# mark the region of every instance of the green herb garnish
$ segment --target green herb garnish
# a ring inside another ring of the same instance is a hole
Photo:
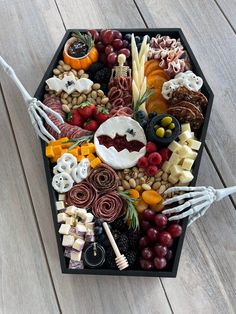
[[[69,142],[74,143],[68,148],[68,152],[69,151],[76,147],[77,146],[83,144],[81,143],[86,143],[90,142],[93,138],[94,135],[92,133],[91,135],[83,136],[79,138],[71,139],[65,142],[63,142],[63,144],[67,143],[71,143]]]
[[[130,220],[130,227],[135,230],[139,229],[139,222],[138,215],[136,209],[134,205],[137,201],[137,199],[131,198],[128,192],[123,192],[119,191],[118,193],[123,199],[126,202],[127,206],[127,211],[124,220],[126,222]]]

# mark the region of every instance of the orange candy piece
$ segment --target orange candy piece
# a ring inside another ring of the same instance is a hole
[[[145,203],[149,205],[155,205],[160,203],[163,199],[161,195],[157,192],[153,190],[147,190],[149,191],[145,191],[142,193],[142,197]]]

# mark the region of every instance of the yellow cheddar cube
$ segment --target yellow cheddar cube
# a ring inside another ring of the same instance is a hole
[[[92,154],[96,152],[95,145],[92,143],[88,143],[88,146],[91,154]]]
[[[101,158],[96,157],[98,158],[93,159],[90,163],[90,165],[93,169],[94,168],[101,164],[103,162],[99,159]]]
[[[69,150],[69,153],[76,157],[79,155],[78,151],[78,147],[76,147],[71,150]]]
[[[61,145],[63,149],[68,148],[74,144],[72,142],[68,142],[66,143],[61,144]]]
[[[53,150],[55,155],[60,156],[61,156],[62,150],[62,149],[61,145],[55,145],[57,146],[53,146]]]
[[[52,147],[51,146],[47,146],[45,151],[46,157],[51,158],[55,157],[55,154]]]
[[[90,154],[90,150],[88,146],[81,146],[81,155],[85,156]]]
[[[94,154],[90,153],[87,157],[90,162],[96,158],[96,156]]]
[[[88,147],[88,143],[86,142],[85,142],[81,144],[81,147]]]
[[[57,157],[59,156],[56,156],[50,159],[51,163],[57,163],[58,158],[61,156]]]
[[[62,144],[64,142],[66,142],[70,139],[66,137],[62,137],[64,138],[61,138],[55,141],[50,141],[49,145],[56,146]]]
[[[84,157],[85,159],[85,157],[81,155],[77,155],[76,157],[78,162],[80,162]]]

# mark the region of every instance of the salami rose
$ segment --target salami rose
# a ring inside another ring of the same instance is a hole
[[[89,183],[93,185],[93,186],[98,192],[99,193],[108,193],[115,190],[118,186],[118,181],[119,179],[115,171],[109,166],[105,164],[101,164],[101,165],[92,170],[90,174],[87,179]]]
[[[97,197],[97,193],[93,186],[87,182],[82,182],[75,185],[74,185],[70,191],[66,193],[66,203],[69,205],[74,205],[78,207],[85,208],[89,208],[94,201],[95,201]]]
[[[122,199],[118,194],[117,192],[110,192],[112,193],[107,193],[103,195],[102,195],[93,203],[92,207],[92,211],[94,215],[98,218],[103,219],[107,222],[112,222],[124,214],[125,207]]]

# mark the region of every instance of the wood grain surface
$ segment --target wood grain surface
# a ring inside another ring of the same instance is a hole
[[[10,271],[1,261],[1,271],[13,277],[11,284],[15,297],[1,291],[0,309],[4,313],[77,313],[144,313],[236,313],[235,295],[236,283],[234,271],[236,262],[235,212],[232,202],[227,199],[211,208],[205,217],[191,227],[187,233],[177,279],[131,278],[62,275],[60,268],[42,159],[39,142],[34,134],[21,97],[6,77],[0,76],[10,121],[3,113],[0,118],[0,125],[7,128],[11,140],[0,139],[5,144],[14,143],[11,148],[11,155],[18,168],[17,172],[12,172],[5,161],[3,170],[9,169],[8,183],[4,191],[11,193],[13,184],[15,198],[3,204],[6,211],[9,204],[12,212],[16,213],[12,223],[17,221],[22,235],[13,239],[21,243],[20,249],[28,254],[19,257],[20,270],[15,267]],[[194,2],[188,0],[180,1],[113,1],[40,0],[7,1],[1,0],[0,5],[1,14],[0,49],[2,55],[14,68],[25,86],[33,94],[59,43],[64,34],[65,28],[146,27],[181,27],[185,34],[216,96],[214,107],[207,139],[207,147],[211,155],[204,153],[198,180],[199,184],[222,187],[222,183],[234,184],[236,167],[234,158],[236,137],[230,125],[235,124],[235,91],[233,81],[235,77],[235,55],[229,52],[235,48],[235,36],[231,27],[214,1],[198,0]],[[15,252],[16,244],[9,250],[7,241],[1,245],[4,255]],[[23,185],[20,195],[13,179],[17,173]],[[28,223],[22,218],[22,208],[18,205],[27,206],[27,215],[31,215]],[[8,289],[7,283],[2,274],[1,279],[1,290]],[[25,267],[30,271],[21,282],[21,272]],[[27,250],[28,246],[32,247],[32,251],[39,256],[39,260]],[[8,218],[2,213],[3,224]],[[224,126],[223,132],[219,126]],[[224,111],[221,104],[225,104]],[[34,298],[39,293],[38,299]],[[25,230],[25,224],[29,229]]]

